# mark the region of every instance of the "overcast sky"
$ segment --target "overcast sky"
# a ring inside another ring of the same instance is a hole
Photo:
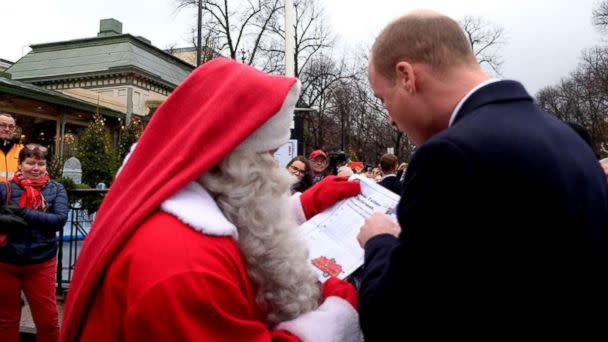
[[[341,45],[356,47],[369,45],[377,33],[394,17],[417,8],[427,8],[442,12],[458,19],[466,15],[479,16],[492,23],[504,27],[508,42],[502,49],[504,77],[522,81],[532,94],[544,86],[554,84],[575,69],[583,50],[602,43],[601,37],[591,25],[591,11],[597,0],[524,0],[497,1],[479,0],[427,0],[423,1],[405,0],[319,0],[325,7],[329,26],[338,37]],[[15,61],[27,52],[30,44],[51,42],[95,36],[98,31],[99,19],[113,17],[123,22],[123,32],[146,37],[156,46],[165,48],[171,45],[186,46],[190,36],[190,29],[195,21],[195,10],[175,11],[175,0],[0,0],[0,10],[2,17],[0,24],[0,58]]]

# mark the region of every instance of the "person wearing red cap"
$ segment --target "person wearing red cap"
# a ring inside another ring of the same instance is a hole
[[[324,151],[319,149],[312,152],[309,156],[309,160],[310,160],[313,177],[313,184],[317,183],[327,176],[328,161],[328,157]]]
[[[272,152],[288,140],[290,123],[301,85],[295,78],[269,75],[233,60],[221,58],[211,61],[196,69],[171,95],[157,111],[117,177],[99,210],[92,229],[83,246],[66,301],[61,337],[62,341],[199,341],[360,341],[355,289],[349,283],[333,278],[320,287],[307,261],[307,249],[297,236],[297,217],[301,221],[360,191],[358,183],[337,177],[328,178],[297,197],[288,198],[294,178],[274,161]]]

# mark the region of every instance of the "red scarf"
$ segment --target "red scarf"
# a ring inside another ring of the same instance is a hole
[[[45,174],[45,175],[38,179],[25,179],[20,171],[14,174],[13,181],[24,190],[20,198],[19,203],[19,207],[32,209],[37,210],[46,209],[46,204],[42,195],[41,190],[47,183],[49,180],[49,176]]]

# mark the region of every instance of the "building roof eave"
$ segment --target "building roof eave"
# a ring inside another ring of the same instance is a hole
[[[117,118],[121,119],[125,119],[125,114],[102,106],[98,106],[61,93],[46,89],[22,82],[0,78],[0,93],[4,93],[8,94],[45,102],[70,108],[92,113],[98,112],[104,116]]]
[[[171,90],[175,89],[177,85],[136,66],[121,66],[117,67],[112,67],[107,70],[82,73],[67,74],[47,76],[24,78],[19,79],[19,81],[30,83],[40,83],[56,81],[63,81],[81,78],[92,78],[96,77],[109,76],[126,73],[133,73],[142,76],[150,81],[155,82]]]

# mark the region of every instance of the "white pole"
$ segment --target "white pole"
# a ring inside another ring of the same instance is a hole
[[[285,69],[285,75],[291,77],[295,76],[295,28],[296,22],[295,15],[294,0],[285,0]]]

